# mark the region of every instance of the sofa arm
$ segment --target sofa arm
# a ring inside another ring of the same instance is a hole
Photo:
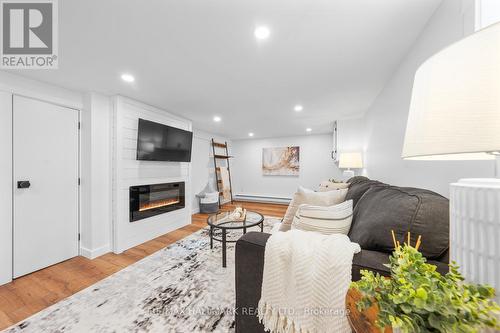
[[[265,246],[270,234],[258,232],[249,232],[241,237],[236,243],[235,264],[236,309],[235,319],[236,323],[236,333],[253,333],[264,332],[264,327],[258,320],[257,314],[258,304],[260,299],[264,265],[264,260]]]

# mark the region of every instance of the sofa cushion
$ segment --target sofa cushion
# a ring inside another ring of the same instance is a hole
[[[349,200],[339,204],[331,206],[316,206],[304,204],[300,205],[296,215],[293,221],[291,229],[316,232],[327,235],[336,234],[338,233],[347,235],[350,229],[353,211],[352,200]]]
[[[353,205],[355,208],[359,200],[364,194],[367,191],[373,186],[389,186],[385,184],[378,181],[368,179],[367,177],[357,176],[359,177],[354,177],[349,180],[349,187],[345,200],[353,200]]]
[[[361,279],[361,270],[369,270],[384,276],[390,276],[390,269],[384,265],[389,263],[389,258],[390,254],[376,251],[372,251],[363,249],[362,251],[354,255],[353,259],[352,272],[352,280],[357,281]],[[438,272],[444,275],[449,271],[449,267],[447,263],[440,262],[438,261],[428,260],[428,263],[436,266]]]
[[[349,185],[348,183],[340,182],[323,181],[320,184],[317,191],[320,192],[325,192],[333,190],[342,189],[348,189]]]
[[[354,184],[360,182],[362,182],[370,180],[370,179],[364,176],[355,176],[346,181],[349,184]]]
[[[351,240],[360,244],[363,249],[387,252],[391,252],[394,247],[390,230],[394,230],[397,239],[402,243],[406,240],[407,233],[411,231],[411,242],[414,246],[418,235],[422,235],[422,243],[420,250],[425,257],[430,259],[442,257],[448,249],[449,243],[449,203],[447,199],[433,192],[421,189],[394,187],[395,186],[372,186],[363,195],[354,209],[352,226],[349,235]]]
[[[299,186],[298,191],[295,193],[293,198],[288,207],[280,227],[280,231],[286,231],[290,230],[292,223],[299,206],[302,204],[308,204],[320,206],[329,206],[341,203],[341,202],[345,201],[345,197],[348,190],[346,189],[339,189],[326,192],[316,192]]]

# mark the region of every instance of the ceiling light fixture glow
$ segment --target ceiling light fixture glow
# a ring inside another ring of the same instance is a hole
[[[255,133],[252,132],[248,133],[249,138],[250,137],[253,137],[255,135],[253,134]]]
[[[311,132],[312,130],[312,128],[306,128],[307,133],[308,132]]]
[[[133,77],[131,74],[128,74],[126,73],[121,75],[121,79],[126,82],[131,83],[135,81],[134,75]]]
[[[301,105],[295,105],[294,107],[294,111],[299,112],[301,112],[303,110],[303,106]]]
[[[258,26],[254,31],[254,36],[259,40],[264,40],[269,38],[270,34],[270,29],[266,26]]]
[[[214,122],[220,122],[221,121],[221,117],[217,116],[214,116],[213,119]]]

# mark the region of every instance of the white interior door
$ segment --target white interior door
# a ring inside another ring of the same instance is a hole
[[[40,101],[14,95],[13,104],[13,173],[14,187],[13,228],[13,274],[15,278],[68,259],[78,255],[78,162],[79,151],[78,126],[79,118],[78,111]]]

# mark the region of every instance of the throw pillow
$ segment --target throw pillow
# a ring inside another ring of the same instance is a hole
[[[347,194],[348,189],[341,189],[332,191],[324,192],[315,192],[311,190],[299,187],[288,207],[285,215],[281,224],[280,231],[286,231],[290,230],[293,219],[300,204],[307,204],[319,206],[331,206],[340,203],[344,201]]]
[[[320,183],[318,190],[318,192],[325,192],[338,189],[346,189],[350,186],[349,185],[348,183],[337,183],[328,181],[324,181]]]
[[[338,234],[343,234],[347,235],[350,229],[352,220],[353,206],[353,200],[349,200],[339,204],[327,207],[315,206],[304,204],[300,206],[294,219],[291,229],[296,229],[306,231],[318,232],[325,235]]]

